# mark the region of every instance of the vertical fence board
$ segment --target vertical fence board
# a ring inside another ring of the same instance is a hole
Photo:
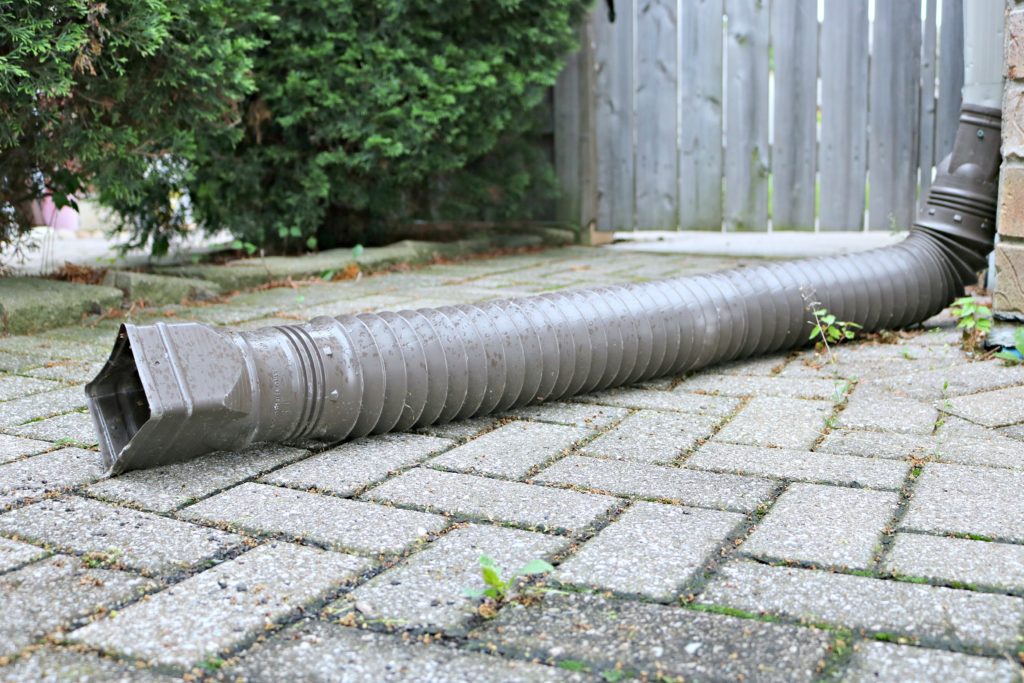
[[[723,0],[683,0],[680,17],[681,39],[680,72],[681,113],[679,178],[680,224],[683,230],[695,229],[720,230],[722,225],[722,182],[723,160],[722,137]]]
[[[931,183],[933,166],[935,162],[935,134],[936,110],[935,87],[937,31],[937,0],[927,0],[920,68],[921,92],[918,130],[919,134],[919,154],[918,158],[919,174],[919,188],[918,201],[923,202]]]
[[[868,0],[847,0],[826,4],[822,27],[821,74],[822,99],[821,124],[819,225],[822,230],[860,230],[864,223],[868,112],[869,27]]]
[[[909,228],[913,220],[916,202],[918,148],[917,130],[920,86],[921,27],[919,2],[881,2],[876,4],[870,82],[869,193],[868,229]]]
[[[636,87],[636,227],[643,229],[676,229],[678,224],[677,73],[676,0],[640,0],[637,4],[636,32],[637,54]]]
[[[768,135],[769,130],[768,93],[768,54],[769,14],[766,1],[727,0],[727,56],[725,174],[725,229],[730,230],[767,230],[768,177],[770,170]]]
[[[936,116],[935,147],[936,163],[940,162],[952,149],[958,122],[964,74],[963,13],[963,0],[942,0],[942,23],[939,41],[939,95]]]
[[[559,76],[554,89],[554,121],[555,169],[560,191],[556,214],[558,220],[575,224],[579,223],[581,216],[581,183],[580,150],[581,141],[580,118],[583,111],[580,99],[580,70],[581,56],[579,50],[567,56],[565,66]]]
[[[610,21],[606,7],[600,3],[595,9],[595,44],[597,67],[596,119],[598,168],[598,227],[602,229],[633,229],[635,214],[634,191],[635,187],[633,77],[634,70],[633,19],[635,14],[632,0],[615,2],[616,21]]]
[[[772,229],[813,229],[815,217],[815,165],[817,154],[816,128],[817,100],[818,28],[816,3],[803,0],[774,0],[771,9],[771,37],[774,60],[774,121],[771,157],[772,179]]]

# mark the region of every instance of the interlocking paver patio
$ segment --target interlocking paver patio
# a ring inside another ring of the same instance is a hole
[[[896,574],[911,577],[921,577],[941,582],[974,585],[1024,593],[1024,546],[959,538],[953,538],[921,534],[899,533],[884,563],[885,570]]]
[[[242,453],[217,453],[184,463],[104,479],[81,387],[101,368],[120,321],[106,319],[0,342],[0,680],[304,680],[601,681],[638,675],[693,680],[1019,680],[1024,612],[1024,414],[1017,409],[1024,368],[965,357],[948,316],[929,323],[947,327],[901,333],[892,344],[858,340],[839,347],[834,362],[811,349],[730,363],[698,372],[394,435],[372,436],[341,444],[256,445]],[[241,321],[244,328],[293,323],[296,316],[455,303],[585,284],[606,284],[734,265],[736,260],[568,248],[449,264],[347,281],[243,292],[222,303],[145,309],[136,319]],[[532,579],[541,589],[483,609],[462,590],[483,587],[479,555],[493,555],[505,576],[535,558],[554,563],[554,573]]]
[[[783,615],[793,619],[813,623],[822,622],[844,626],[867,633],[894,634],[928,642],[955,646],[1009,650],[1016,647],[1024,614],[1024,599],[1013,597],[884,580],[868,577],[737,561],[722,568],[698,599],[701,604],[721,605],[751,612]]]
[[[21,565],[43,557],[49,553],[43,548],[19,541],[9,539],[0,537],[0,572],[8,571]]]
[[[189,461],[146,470],[131,471],[115,478],[106,479],[88,488],[88,492],[101,498],[135,505],[148,510],[166,512],[242,482],[274,468],[308,456],[308,451],[284,446],[256,445],[240,453],[222,452]]]
[[[583,405],[571,402],[556,402],[524,407],[514,410],[510,414],[516,417],[544,422],[549,422],[593,429],[604,429],[616,423],[629,414],[629,410],[625,408],[601,405]]]
[[[1024,496],[1020,495],[1024,487],[1024,472],[1004,469],[931,463],[925,466],[914,487],[914,494],[908,511],[902,522],[902,528],[941,533],[972,534],[1024,543]]]
[[[961,683],[1015,683],[1021,680],[1020,668],[1006,658],[985,658],[957,653],[940,651],[895,644],[865,641],[854,644],[854,653],[843,679],[848,683],[878,683],[882,681],[957,681]]]
[[[939,414],[932,405],[910,398],[903,397],[868,383],[859,384],[851,393],[844,410],[838,415],[837,426],[847,429],[856,429],[879,430],[888,432],[918,434],[932,434]]]
[[[300,488],[314,488],[343,496],[351,496],[364,487],[381,481],[392,473],[419,463],[431,456],[452,447],[455,443],[451,440],[415,434],[392,434],[370,439],[362,439],[343,444],[270,473],[261,479],[265,482]]]
[[[556,462],[533,478],[535,482],[558,483],[620,495],[668,500],[686,505],[749,512],[767,500],[778,486],[775,482],[759,478],[706,472],[627,461],[609,460],[580,456],[569,456]]]
[[[630,388],[609,390],[604,392],[583,395],[575,399],[581,402],[640,409],[662,410],[720,417],[724,417],[734,412],[740,404],[739,400],[723,396],[713,396],[677,390],[671,391]]]
[[[792,485],[782,494],[742,548],[745,553],[766,559],[781,560],[866,570],[872,562],[883,533],[896,511],[898,496],[891,492],[797,483]]]
[[[520,479],[533,469],[564,454],[577,443],[593,435],[593,431],[583,428],[541,423],[514,422],[504,425],[469,442],[432,459],[429,464],[449,470],[515,479]]]
[[[395,508],[255,483],[246,483],[181,510],[179,514],[184,519],[223,523],[230,527],[257,533],[277,533],[292,538],[308,539],[337,549],[355,553],[399,553],[431,533],[437,533],[447,525],[446,520],[439,515]]]
[[[147,580],[126,572],[86,567],[78,558],[62,555],[56,555],[0,576],[0,595],[3,599],[3,617],[0,621],[0,656],[11,655],[45,634],[68,625],[75,619],[104,607],[111,607],[135,597],[154,585]]]
[[[559,567],[553,577],[561,582],[644,596],[659,600],[670,600],[745,518],[739,514],[640,501],[634,504],[620,517],[602,530]]]
[[[3,434],[0,434],[0,464],[12,461],[28,455],[34,455],[54,448],[54,445],[45,441],[30,439]]]
[[[611,600],[591,595],[548,596],[540,605],[527,607],[515,606],[502,612],[498,618],[471,635],[483,643],[494,643],[523,657],[554,661],[567,660],[587,662],[597,672],[625,671],[645,674],[649,679],[659,675],[701,680],[813,681],[820,661],[826,656],[830,636],[823,631],[747,620],[716,614],[705,614],[674,607],[640,602]]]
[[[712,442],[704,446],[685,462],[688,467],[720,472],[729,472],[781,478],[802,481],[895,490],[900,488],[910,468],[910,464],[893,461],[778,448],[765,448],[736,444]]]
[[[514,529],[476,525],[470,525],[453,530],[406,561],[378,575],[355,590],[334,607],[339,610],[350,604],[367,619],[383,619],[402,628],[451,631],[458,630],[474,616],[478,601],[466,597],[463,591],[486,587],[482,580],[478,559],[484,555],[491,557],[506,580],[517,569],[534,559],[550,559],[569,543],[567,539]]]
[[[0,531],[63,550],[83,554],[93,553],[100,559],[114,564],[155,574],[168,573],[187,569],[241,546],[242,537],[212,529],[207,529],[153,514],[114,506],[99,501],[73,496],[66,496],[51,500],[46,500],[0,515]]]
[[[581,451],[589,455],[650,463],[670,463],[712,435],[722,418],[712,415],[697,415],[672,413],[649,410],[642,410],[627,417],[614,428],[587,444]]]
[[[734,418],[715,435],[715,441],[775,448],[809,449],[822,435],[826,420],[833,410],[833,405],[829,402],[765,396],[757,396]]]
[[[391,683],[442,681],[449,683],[476,683],[483,680],[499,680],[506,683],[532,683],[588,681],[590,677],[553,667],[490,656],[481,653],[460,651],[434,644],[411,644],[399,636],[355,629],[322,622],[311,622],[286,630],[265,644],[255,648],[238,667],[228,670],[229,675],[240,675],[253,683],[280,681],[280,671],[287,671],[294,680],[312,680],[336,683],[357,683],[368,681]]]
[[[579,530],[596,521],[618,504],[617,500],[608,496],[570,491],[421,468],[408,471],[367,492],[363,497],[370,500],[415,506],[451,514],[492,521],[506,522],[543,530]]]
[[[293,614],[337,588],[343,581],[352,579],[367,567],[368,561],[347,555],[282,543],[272,543],[257,548],[195,576],[69,634],[69,639],[107,652],[146,659],[163,664],[189,667],[262,633],[268,626]]]

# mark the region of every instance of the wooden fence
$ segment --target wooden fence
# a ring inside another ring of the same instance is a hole
[[[559,218],[604,230],[655,229],[750,230],[887,230],[911,224],[917,196],[927,190],[935,166],[951,148],[957,122],[963,76],[962,0],[875,0],[870,18],[868,0],[824,0],[822,9],[815,0],[614,0],[614,21],[605,0],[600,0],[580,32],[582,48],[572,55],[554,91],[555,161],[563,191]]]

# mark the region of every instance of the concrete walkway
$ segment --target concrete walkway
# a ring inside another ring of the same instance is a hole
[[[758,359],[556,404],[335,446],[265,446],[102,480],[81,387],[108,354],[118,321],[105,320],[0,342],[0,681],[71,680],[589,681],[654,680],[779,681],[1018,681],[1024,607],[1024,368],[967,360],[948,326],[906,335],[893,344],[857,343],[840,348],[834,364],[810,351]],[[743,260],[571,248],[433,267],[351,281],[244,293],[221,305],[148,309],[138,321],[191,319],[250,327],[363,310],[438,305],[690,273],[736,265]],[[497,606],[466,597],[464,590],[484,587],[478,559],[486,553],[506,576],[535,559],[555,566]]]

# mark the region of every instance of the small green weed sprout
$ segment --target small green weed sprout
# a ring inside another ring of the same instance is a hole
[[[990,308],[979,303],[972,296],[967,296],[956,299],[950,309],[951,314],[958,320],[957,327],[962,330],[962,345],[965,351],[970,352],[976,350],[981,341],[991,329],[992,323],[992,314]]]
[[[486,598],[498,604],[502,603],[514,597],[514,592],[518,579],[526,576],[546,574],[554,570],[553,566],[544,560],[538,559],[532,560],[511,574],[507,578],[503,578],[499,569],[492,558],[486,555],[481,555],[478,560],[485,588],[470,588],[464,589],[463,594],[470,598]]]
[[[1024,363],[1024,358],[1017,354],[1024,353],[1024,328],[1018,328],[1014,330],[1014,347],[1018,353],[1016,353],[1003,349],[993,355],[1002,360],[1008,365],[1016,365]]]
[[[841,321],[817,302],[810,302],[809,308],[814,318],[811,322],[813,327],[808,339],[816,342],[815,347],[820,353],[823,349],[833,364],[837,361],[833,353],[833,348],[844,341],[853,340],[856,336],[857,330],[861,329],[861,325],[853,322]]]

